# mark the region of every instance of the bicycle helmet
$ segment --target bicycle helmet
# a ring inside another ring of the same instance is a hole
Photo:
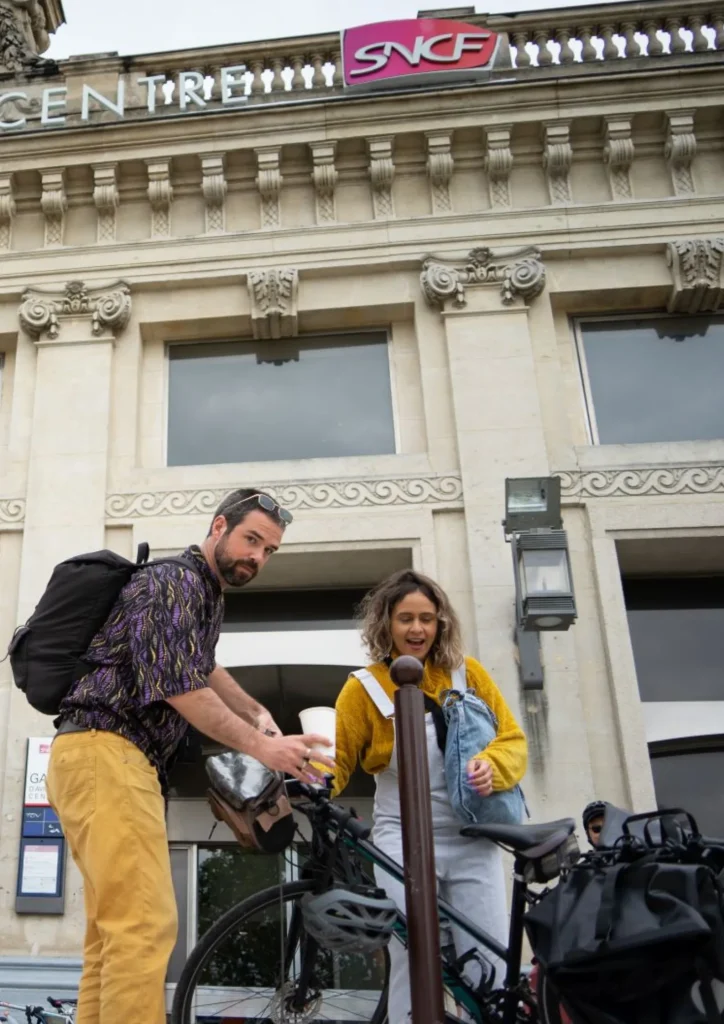
[[[590,823],[594,818],[605,816],[607,805],[605,801],[595,801],[588,804],[584,809],[582,817],[584,831],[587,830]]]
[[[305,929],[322,947],[337,952],[371,952],[386,946],[391,938],[397,917],[397,909],[394,901],[386,896],[384,890],[371,886],[358,886],[347,888],[337,885],[328,891],[320,894],[309,893],[302,897],[301,906]]]

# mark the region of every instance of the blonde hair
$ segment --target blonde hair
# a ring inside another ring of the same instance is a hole
[[[393,648],[391,628],[391,618],[393,610],[402,599],[411,593],[420,592],[434,604],[438,614],[438,627],[435,639],[428,655],[431,664],[451,672],[463,664],[464,656],[459,620],[447,596],[440,586],[427,576],[412,570],[401,570],[379,584],[365,596],[359,607],[358,614],[361,620],[361,634],[370,656],[374,662],[382,661],[391,655]]]

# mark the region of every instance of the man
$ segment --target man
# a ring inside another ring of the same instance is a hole
[[[94,667],[72,687],[61,707],[61,723],[52,748],[48,779],[49,799],[59,815],[69,846],[83,877],[87,923],[77,1024],[124,1024],[140,1018],[144,1024],[165,1024],[165,974],[176,939],[177,919],[165,822],[168,763],[190,724],[225,746],[250,754],[269,767],[306,780],[317,777],[309,765],[310,747],[329,741],[312,735],[282,737],[267,710],[255,702],[214,659],[223,615],[223,589],[249,584],[279,547],[291,516],[267,495],[253,489],[241,489],[227,496],[218,508],[203,545],[187,548],[182,557],[191,564],[166,563],[138,571],[124,588],[104,627],[95,637],[84,660]],[[314,761],[333,769],[333,762],[315,752]]]
[[[595,801],[588,804],[584,809],[582,817],[583,826],[588,840],[590,844],[594,849],[598,847],[606,810],[606,806],[605,802],[599,801]]]

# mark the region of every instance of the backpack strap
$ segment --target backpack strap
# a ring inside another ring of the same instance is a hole
[[[360,682],[375,705],[382,716],[386,719],[390,719],[394,717],[395,711],[394,704],[372,673],[365,669],[359,669],[352,673]]]
[[[461,665],[452,672],[451,677],[452,684],[451,689],[463,693],[467,690],[467,669],[464,660]]]

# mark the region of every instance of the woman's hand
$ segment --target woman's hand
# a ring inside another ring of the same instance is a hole
[[[486,797],[491,795],[493,791],[493,770],[491,765],[487,760],[471,759],[467,765],[467,771],[468,781],[472,788],[474,788],[480,796]]]

